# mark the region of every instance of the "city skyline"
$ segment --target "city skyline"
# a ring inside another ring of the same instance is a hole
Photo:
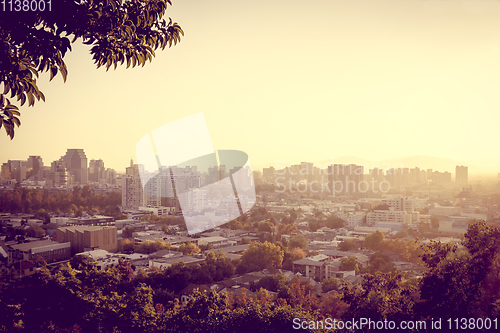
[[[469,174],[470,165],[459,165],[460,163],[455,160],[435,158],[437,161],[444,160],[448,163],[450,163],[450,167],[443,167],[443,164],[433,167],[429,167],[429,160],[424,165],[410,164],[399,163],[396,159],[381,161],[369,161],[353,157],[342,157],[337,159],[325,160],[318,162],[305,161],[299,162],[289,162],[283,159],[278,160],[274,163],[254,170],[260,172],[268,168],[274,168],[275,170],[286,169],[295,166],[300,166],[303,164],[326,171],[333,165],[354,165],[359,166],[365,175],[371,174],[372,170],[379,170],[383,172],[388,170],[397,169],[408,169],[417,168],[423,170],[431,170],[450,173],[455,176],[460,168],[465,168]],[[102,176],[107,169],[114,170],[117,174],[126,175],[130,166],[135,165],[144,166],[136,161],[132,158],[129,162],[124,171],[118,171],[107,166],[106,159],[100,158],[88,158],[85,153],[85,149],[81,149],[68,148],[65,155],[54,161],[50,161],[45,166],[43,157],[39,155],[31,155],[26,159],[17,160],[11,159],[4,162],[0,161],[0,166],[9,162],[25,162],[28,168],[32,168],[30,161],[37,159],[37,163],[42,163],[45,168],[51,168],[50,164],[63,162],[67,164],[65,160],[67,155],[77,153],[81,155],[85,161],[87,173],[86,178],[90,181],[97,181],[99,178],[98,173]],[[406,159],[413,160],[425,157],[432,161],[433,157],[424,156],[406,157]],[[202,169],[198,170],[202,174],[209,174],[212,168]],[[226,171],[226,167],[223,162],[219,166],[223,175]],[[192,167],[184,162],[176,166],[178,168]],[[489,175],[497,177],[500,173],[492,173]],[[471,173],[474,175],[484,175],[484,173]],[[193,170],[196,170],[196,165]]]
[[[389,330],[406,331],[497,329],[500,306],[500,124],[500,0],[312,0],[236,1],[170,0],[40,1],[4,1],[4,16],[0,21],[0,126],[0,253],[0,332],[253,332]]]
[[[318,161],[335,156],[357,156],[369,160],[384,160],[407,156],[429,155],[456,160],[461,164],[476,164],[493,169],[500,166],[500,155],[493,145],[499,138],[494,126],[498,122],[496,92],[500,86],[500,38],[495,33],[499,28],[500,3],[493,1],[359,1],[355,3],[336,1],[316,1],[305,6],[297,1],[237,3],[225,0],[213,4],[200,1],[174,2],[166,13],[182,26],[185,35],[178,45],[157,54],[156,59],[142,67],[127,70],[122,66],[113,71],[96,70],[88,54],[88,47],[77,43],[67,56],[68,78],[65,84],[58,75],[50,84],[46,74],[38,80],[47,102],[38,102],[34,108],[21,107],[22,122],[12,142],[3,134],[0,160],[21,159],[31,155],[41,155],[47,160],[56,160],[66,148],[84,148],[89,158],[106,160],[107,166],[122,173],[131,156],[136,160],[135,146],[140,137],[160,125],[200,112],[204,112],[215,149],[238,149],[248,153],[251,164],[258,168],[273,165],[278,158],[291,162]],[[207,39],[206,29],[213,31]]]

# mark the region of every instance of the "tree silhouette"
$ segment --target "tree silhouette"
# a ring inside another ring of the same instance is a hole
[[[20,10],[0,11],[0,81],[5,89],[0,95],[0,126],[4,127],[9,137],[13,139],[15,126],[21,126],[19,109],[7,97],[10,92],[10,99],[15,97],[22,107],[27,102],[29,106],[33,106],[36,100],[45,100],[44,94],[39,90],[36,80],[40,72],[50,72],[50,80],[59,73],[66,82],[67,68],[63,59],[67,52],[71,50],[71,44],[81,39],[84,44],[93,46],[90,51],[98,68],[103,66],[107,69],[114,65],[127,63],[127,67],[145,64],[147,60],[151,61],[155,54],[155,50],[176,44],[183,32],[179,25],[171,21],[167,22],[163,19],[169,0],[136,0],[132,1],[114,0],[93,0],[85,1],[57,0],[57,8],[34,11]]]

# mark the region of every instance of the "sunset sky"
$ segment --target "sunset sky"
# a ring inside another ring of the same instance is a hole
[[[84,148],[88,160],[102,158],[107,166],[122,172],[135,155],[137,141],[160,125],[203,111],[215,149],[233,149],[245,151],[255,167],[273,165],[278,159],[290,162],[319,161],[340,156],[353,156],[373,160],[418,155],[435,156],[500,168],[500,1],[490,0],[352,0],[263,0],[245,1],[223,0],[174,0],[166,15],[179,23],[186,33],[179,45],[158,53],[155,59],[143,68],[109,70],[95,69],[87,47],[77,42],[65,59],[69,72],[66,84],[58,74],[50,84],[45,74],[37,81],[47,100],[22,109],[21,124],[12,142],[1,129],[0,164],[12,159],[26,159],[30,155],[41,155],[45,165],[65,154],[67,148]]]

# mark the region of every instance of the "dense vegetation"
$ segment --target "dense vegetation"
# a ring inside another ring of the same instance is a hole
[[[37,79],[40,73],[49,72],[51,81],[59,72],[65,82],[68,72],[64,59],[72,44],[78,41],[91,46],[90,52],[97,67],[116,68],[118,64],[130,66],[143,66],[155,56],[155,50],[162,49],[180,41],[180,36],[184,34],[179,24],[165,21],[164,16],[170,0],[141,0],[127,1],[117,0],[83,1],[59,0],[53,4],[54,10],[49,9],[50,1],[26,1],[10,2],[11,10],[6,10],[5,1],[3,9],[0,13],[0,81],[4,89],[0,94],[0,129],[2,125],[10,138],[14,137],[15,126],[20,126],[18,106],[12,104],[8,98],[16,98],[20,105],[32,106],[41,99],[45,102],[45,97],[37,85]],[[36,10],[37,6],[43,6],[44,9]],[[12,4],[18,9],[13,10]]]
[[[120,211],[119,206],[122,200],[120,193],[116,191],[103,194],[95,194],[90,186],[81,187],[75,186],[72,191],[67,192],[59,190],[53,191],[38,189],[29,189],[19,187],[11,191],[0,192],[0,212],[19,213],[38,213],[41,209],[45,213],[63,213],[80,215],[84,212],[93,213],[91,214],[100,213],[110,216],[120,216]]]
[[[75,259],[52,272],[44,268],[37,274],[16,282],[3,282],[0,289],[0,330],[7,333],[16,330],[22,332],[282,332],[294,330],[293,318],[315,322],[327,318],[348,320],[366,318],[373,320],[426,320],[427,328],[419,331],[429,331],[432,318],[479,318],[497,318],[500,314],[500,230],[481,222],[471,225],[464,238],[463,247],[435,242],[421,247],[420,259],[425,267],[422,279],[411,278],[394,269],[378,270],[385,258],[379,253],[369,262],[375,269],[365,272],[360,284],[353,285],[342,280],[330,279],[323,281],[321,289],[328,294],[317,296],[315,287],[295,277],[290,282],[281,274],[270,276],[250,285],[256,297],[252,298],[244,292],[237,296],[229,294],[218,294],[214,291],[196,292],[188,303],[180,304],[176,297],[189,283],[208,284],[227,280],[239,266],[242,271],[265,268],[279,267],[283,264],[284,252],[290,250],[281,244],[254,243],[241,260],[233,262],[220,253],[211,253],[203,264],[190,267],[178,264],[164,270],[152,269],[134,274],[130,263],[124,261],[105,271],[99,271],[90,260]],[[356,261],[352,258],[342,260],[344,267],[358,269]],[[383,244],[384,240],[374,235],[374,244]],[[366,326],[358,331],[370,331]]]

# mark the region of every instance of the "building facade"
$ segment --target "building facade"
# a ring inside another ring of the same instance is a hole
[[[456,166],[456,172],[455,177],[456,185],[459,186],[467,186],[468,184],[468,167],[466,166]]]
[[[71,245],[71,250],[72,254],[83,252],[95,249],[102,249],[111,252],[115,252],[117,249],[117,231],[116,227],[106,226],[107,227],[91,226],[71,226],[67,227],[58,228],[56,232],[57,241],[63,243],[69,242]]]
[[[363,191],[359,188],[359,184],[364,180],[364,170],[363,166],[352,164],[347,165],[341,164],[333,164],[328,167],[328,174],[329,188],[332,195],[354,195]]]
[[[29,261],[34,259],[37,257],[42,257],[47,264],[71,259],[70,243],[66,242],[55,242],[51,240],[41,240],[43,241],[38,241],[13,245],[9,245],[8,262],[10,264],[14,264],[23,261]]]
[[[74,181],[80,185],[86,185],[88,181],[88,176],[87,159],[83,149],[68,149],[65,155],[60,158],[66,163],[66,167],[69,173],[74,177]]]

